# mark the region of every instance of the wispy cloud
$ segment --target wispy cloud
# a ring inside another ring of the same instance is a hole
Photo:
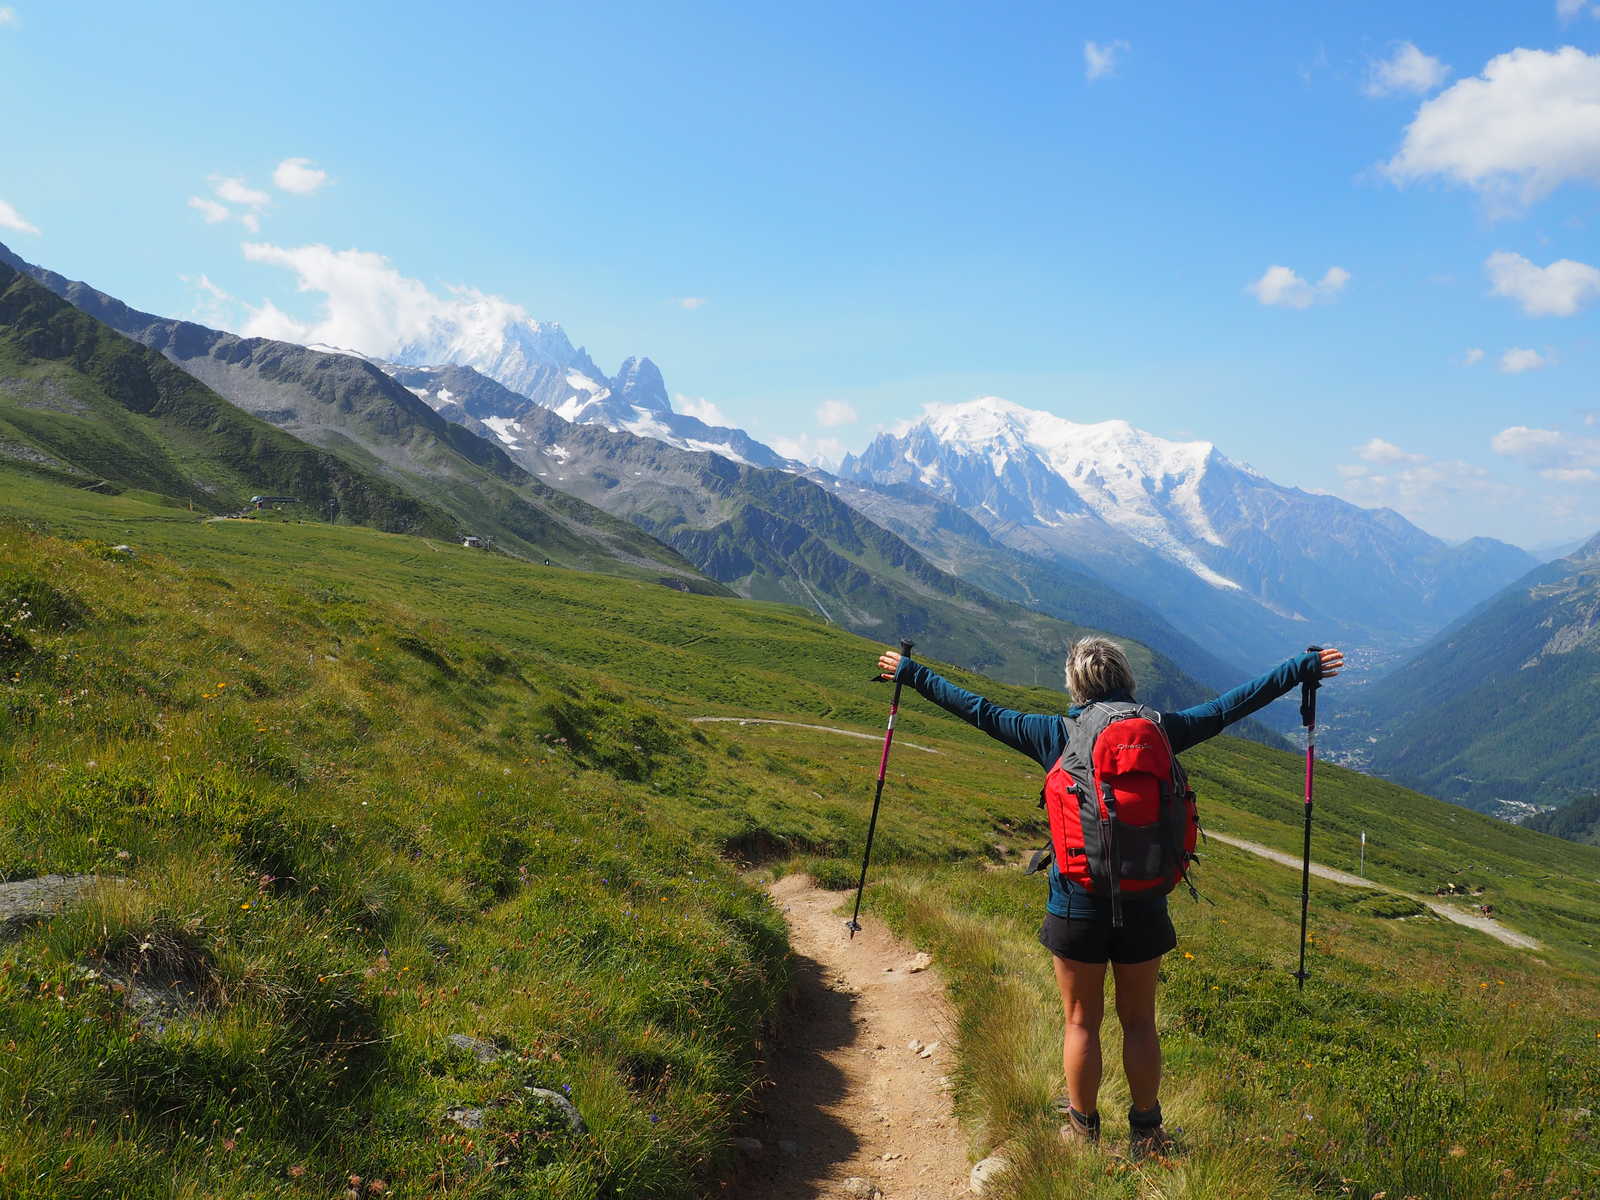
[[[1485,356],[1485,351],[1481,348],[1476,348],[1467,349],[1463,356],[1463,365],[1469,367],[1475,366],[1481,362]]]
[[[1370,97],[1383,97],[1401,93],[1423,94],[1440,87],[1452,70],[1440,60],[1426,54],[1410,42],[1402,42],[1388,58],[1372,61],[1369,65],[1368,79],[1362,90]]]
[[[1311,284],[1287,266],[1273,265],[1268,268],[1261,277],[1247,286],[1246,290],[1263,305],[1301,309],[1336,298],[1351,279],[1350,272],[1339,266],[1330,267],[1319,282]]]
[[[707,302],[706,298],[702,297],[686,296],[673,299],[673,303],[682,308],[691,311],[696,310],[704,306]]]
[[[1538,472],[1542,477],[1555,482],[1571,484],[1600,482],[1600,438],[1551,429],[1512,425],[1491,438],[1491,448],[1498,454]]]
[[[1498,250],[1487,258],[1485,266],[1494,294],[1515,300],[1529,316],[1573,316],[1600,295],[1600,269],[1571,259],[1558,260],[1545,267],[1538,266],[1522,255]]]
[[[1378,436],[1354,449],[1361,462],[1340,464],[1335,468],[1343,480],[1343,494],[1359,504],[1392,507],[1416,519],[1450,516],[1465,503],[1506,502],[1519,494],[1518,489],[1496,477],[1485,468],[1459,460],[1434,459],[1426,455],[1408,451]]]
[[[298,292],[321,296],[320,310],[312,320],[302,320],[279,309],[270,300],[251,308],[242,333],[305,344],[316,343],[343,347],[373,356],[392,357],[408,344],[438,335],[441,329],[458,331],[459,338],[481,341],[499,337],[508,324],[531,319],[522,306],[466,286],[451,286],[441,296],[419,280],[404,276],[381,254],[353,249],[337,251],[320,244],[291,247],[249,241],[241,247],[247,261],[283,268],[294,275]]]
[[[188,206],[198,211],[207,224],[219,223],[227,220],[232,214],[231,210],[224,205],[208,197],[192,196],[188,199]]]
[[[1600,59],[1569,45],[1553,52],[1518,48],[1489,60],[1480,76],[1464,79],[1422,104],[1406,131],[1400,151],[1381,168],[1397,185],[1439,179],[1470,188],[1485,198],[1493,215],[1507,215],[1525,208],[1567,182],[1600,183],[1600,145],[1594,114],[1600,103]]]
[[[1499,371],[1508,374],[1518,374],[1541,369],[1549,365],[1549,360],[1536,349],[1515,347],[1506,350],[1501,356],[1499,362]]]
[[[271,203],[271,197],[267,192],[248,186],[242,178],[213,176],[211,180],[214,192],[221,200],[250,209],[262,209]]]
[[[834,428],[855,423],[858,419],[857,410],[848,403],[837,400],[826,400],[818,407],[815,414],[819,425],[825,428]]]
[[[1556,0],[1556,9],[1558,17],[1564,25],[1585,14],[1593,17],[1600,18],[1600,4],[1595,3],[1591,0]]]
[[[826,469],[836,468],[848,450],[840,439],[831,437],[819,437],[803,433],[795,436],[783,436],[767,439],[769,444],[781,455]]]
[[[301,157],[283,159],[275,169],[273,175],[274,184],[282,191],[300,195],[312,194],[328,181],[328,172],[316,167],[309,159]]]
[[[1086,80],[1093,81],[1114,75],[1122,60],[1131,49],[1130,44],[1121,38],[1102,44],[1091,40],[1084,43],[1083,52]]]
[[[6,201],[0,199],[0,227],[9,230],[20,233],[37,235],[41,232],[36,226],[23,217],[19,211]]]
[[[681,394],[675,394],[672,403],[675,411],[694,417],[711,426],[727,426],[731,423],[721,409],[714,403],[703,397],[693,397]]]
[[[19,24],[19,18],[14,8],[10,6],[0,6],[0,28],[11,26],[15,26]]]

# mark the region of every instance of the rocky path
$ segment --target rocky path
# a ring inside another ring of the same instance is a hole
[[[808,1200],[881,1194],[885,1200],[947,1200],[966,1195],[969,1169],[965,1139],[954,1116],[945,1078],[952,1068],[953,1015],[936,972],[873,917],[862,917],[863,930],[851,939],[837,910],[847,894],[821,890],[806,876],[788,876],[767,889],[787,918],[795,961],[795,992],[785,1043],[768,1066],[772,1083],[760,1096],[759,1110],[745,1131],[750,1139],[744,1168],[723,1194],[736,1200]]]
[[[1478,930],[1510,946],[1523,949],[1537,950],[1542,946],[1536,939],[1510,929],[1492,918],[1469,913],[1429,897],[1407,893],[1397,893],[1406,895],[1448,920],[1460,925]],[[1246,840],[1208,830],[1209,837],[1297,870],[1304,869],[1301,859]],[[1356,875],[1312,862],[1310,871],[1318,877],[1349,886],[1378,889],[1379,885]]]

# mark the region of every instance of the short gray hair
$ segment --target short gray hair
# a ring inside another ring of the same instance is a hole
[[[1132,668],[1121,645],[1109,638],[1097,635],[1078,639],[1070,646],[1065,665],[1066,686],[1078,703],[1092,703],[1118,693],[1133,694],[1135,683]]]

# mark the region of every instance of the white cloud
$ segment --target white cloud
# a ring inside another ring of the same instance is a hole
[[[855,423],[858,419],[858,414],[854,407],[845,402],[836,400],[826,400],[816,409],[816,418],[819,424],[825,428],[832,428]]]
[[[1086,79],[1092,81],[1114,74],[1122,58],[1132,48],[1127,41],[1119,39],[1103,44],[1088,40],[1084,44],[1083,51]]]
[[[836,468],[848,450],[840,439],[829,437],[818,438],[808,434],[801,434],[793,437],[777,437],[768,439],[768,444],[781,455],[826,469]]]
[[[1426,461],[1426,455],[1405,452],[1398,446],[1379,437],[1374,437],[1357,449],[1358,456],[1368,462],[1381,465],[1393,465],[1403,463],[1420,463]]]
[[[1600,438],[1548,429],[1514,426],[1502,431],[1491,439],[1491,448],[1498,454],[1536,471],[1544,478],[1560,483],[1583,483],[1600,481]]]
[[[1388,58],[1370,62],[1368,82],[1362,87],[1367,96],[1380,97],[1405,92],[1421,94],[1432,91],[1441,86],[1452,70],[1439,60],[1421,52],[1411,41],[1400,44]]]
[[[1464,355],[1464,365],[1469,367],[1474,366],[1481,362],[1485,356],[1485,351],[1481,348],[1474,347],[1467,350]]]
[[[328,178],[327,171],[317,168],[307,157],[286,158],[278,164],[273,173],[274,184],[281,190],[300,195],[311,194],[325,184]]]
[[[247,231],[253,234],[259,233],[261,225],[259,217],[256,213],[248,212],[240,216],[241,224],[245,227]]]
[[[1541,268],[1522,255],[1505,251],[1491,253],[1485,263],[1493,293],[1516,300],[1528,316],[1573,316],[1600,294],[1600,271],[1593,266],[1569,259],[1561,259]]]
[[[307,344],[312,342],[342,347],[375,356],[395,356],[404,346],[436,334],[441,329],[450,330],[464,342],[485,343],[501,337],[507,324],[531,319],[523,307],[465,286],[450,286],[439,296],[420,281],[403,276],[383,255],[354,249],[336,251],[323,244],[290,248],[248,241],[242,248],[246,260],[287,269],[295,274],[298,291],[322,296],[320,312],[308,322],[285,313],[269,301],[252,308],[242,333]]]
[[[18,24],[18,18],[14,8],[9,6],[0,7],[0,27],[13,26]]]
[[[1519,490],[1492,475],[1486,468],[1458,460],[1431,459],[1424,455],[1406,453],[1377,438],[1360,448],[1364,458],[1376,443],[1390,449],[1398,458],[1381,453],[1371,466],[1344,463],[1335,467],[1344,480],[1343,494],[1358,504],[1392,507],[1419,521],[1434,516],[1443,520],[1458,516],[1464,505],[1480,507],[1486,503],[1504,503],[1519,495]]]
[[[193,319],[214,327],[222,328],[229,324],[234,310],[234,298],[203,273],[196,277],[179,275],[181,280],[192,287],[198,294],[191,312]]]
[[[211,224],[219,223],[228,219],[232,214],[231,210],[222,204],[208,197],[192,196],[188,200],[188,206],[199,211],[206,223]]]
[[[21,215],[19,211],[4,200],[0,200],[0,228],[6,229],[25,234],[39,234],[40,230]]]
[[[1556,8],[1558,17],[1565,24],[1586,13],[1593,17],[1600,18],[1600,4],[1595,3],[1591,0],[1556,0]]]
[[[249,187],[241,178],[212,176],[214,194],[222,200],[253,210],[258,210],[267,206],[271,201],[270,195],[264,191]]]
[[[692,311],[700,308],[705,305],[707,301],[704,297],[682,297],[674,299],[674,303],[684,309]]]
[[[1600,183],[1600,58],[1569,46],[1554,52],[1517,49],[1491,59],[1480,76],[1464,79],[1422,104],[1405,133],[1401,149],[1382,169],[1400,185],[1436,177],[1475,189],[1502,215],[1530,205],[1565,182]]]
[[[1515,347],[1507,350],[1500,356],[1499,369],[1502,373],[1515,374],[1541,369],[1549,365],[1549,361],[1535,349]]]
[[[673,395],[673,407],[675,411],[694,417],[711,426],[729,426],[729,420],[716,404],[703,397],[693,397],[681,394]]]
[[[1246,290],[1255,296],[1262,305],[1305,309],[1316,303],[1330,301],[1340,293],[1352,276],[1343,267],[1331,266],[1321,280],[1313,286],[1288,267],[1273,265],[1268,268],[1260,278],[1247,286]]]

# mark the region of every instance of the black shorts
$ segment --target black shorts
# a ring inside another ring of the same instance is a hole
[[[1113,926],[1109,916],[1096,919],[1063,918],[1047,912],[1038,936],[1040,943],[1058,957],[1083,963],[1139,963],[1162,956],[1176,947],[1178,938],[1165,905],[1146,909],[1130,908],[1124,910],[1124,924],[1120,929]]]

